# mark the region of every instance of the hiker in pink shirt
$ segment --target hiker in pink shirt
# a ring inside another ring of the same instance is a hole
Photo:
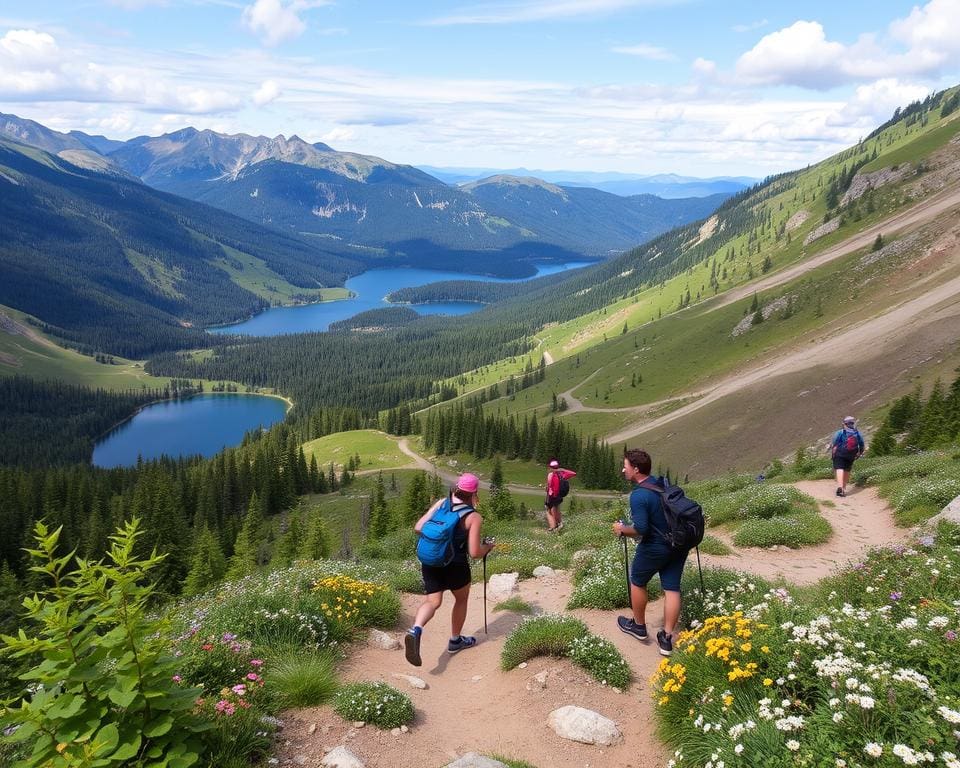
[[[545,504],[547,515],[548,530],[559,531],[563,526],[560,510],[560,504],[569,491],[569,479],[576,477],[576,472],[561,467],[556,459],[552,459],[549,463],[550,470],[546,479],[546,497]]]

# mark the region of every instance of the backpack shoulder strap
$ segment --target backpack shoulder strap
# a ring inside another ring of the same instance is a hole
[[[463,503],[459,503],[452,506],[452,510],[456,512],[461,520],[465,519],[471,513],[475,512],[475,509],[471,506],[467,504]]]

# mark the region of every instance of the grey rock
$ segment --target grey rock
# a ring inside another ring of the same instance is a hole
[[[371,629],[368,636],[368,642],[370,646],[384,650],[396,650],[400,649],[401,645],[399,640],[391,634],[375,629]]]
[[[960,495],[945,507],[940,513],[929,520],[927,525],[934,527],[942,520],[960,524]]]
[[[364,762],[356,755],[344,746],[339,746],[327,753],[321,761],[321,765],[331,768],[365,768]]]
[[[556,572],[553,568],[545,565],[541,565],[536,567],[533,571],[533,576],[537,578],[545,578],[554,576]]]
[[[444,768],[509,768],[504,763],[476,753],[471,752],[464,755],[457,760],[448,764]]]
[[[519,572],[508,573],[496,574],[490,577],[487,588],[488,600],[493,603],[498,603],[508,599],[518,592]]]
[[[581,743],[608,746],[621,742],[623,738],[622,734],[615,722],[594,711],[572,705],[568,705],[551,712],[548,718],[548,724],[560,737]]]
[[[411,675],[400,673],[395,673],[393,677],[404,680],[409,683],[410,686],[414,688],[424,690],[428,688],[428,684],[421,678]]]

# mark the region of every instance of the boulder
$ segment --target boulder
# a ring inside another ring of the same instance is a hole
[[[509,768],[506,764],[488,757],[471,752],[464,755],[456,761],[448,764],[445,768]]]
[[[536,578],[545,578],[554,576],[556,572],[553,568],[545,565],[535,567],[533,571],[533,576]]]
[[[548,718],[548,724],[560,737],[581,743],[607,746],[619,743],[623,738],[622,734],[615,722],[594,711],[572,705],[568,705],[551,712]]]
[[[518,593],[519,572],[508,573],[496,574],[490,577],[488,581],[487,592],[488,601],[495,603],[503,602]]]
[[[321,761],[321,765],[331,768],[365,768],[364,762],[346,747],[342,746],[338,746],[325,755]]]
[[[929,520],[927,525],[934,527],[942,520],[960,524],[960,495],[945,507],[940,513]]]
[[[368,642],[370,646],[384,650],[397,650],[401,648],[401,644],[399,640],[391,634],[375,629],[371,629],[368,636]]]

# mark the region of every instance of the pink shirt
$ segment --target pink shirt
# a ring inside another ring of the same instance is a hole
[[[576,476],[576,472],[566,469],[562,469],[555,470],[551,470],[547,477],[547,493],[551,496],[557,496],[559,492],[560,479],[561,475],[565,479],[569,479]]]

